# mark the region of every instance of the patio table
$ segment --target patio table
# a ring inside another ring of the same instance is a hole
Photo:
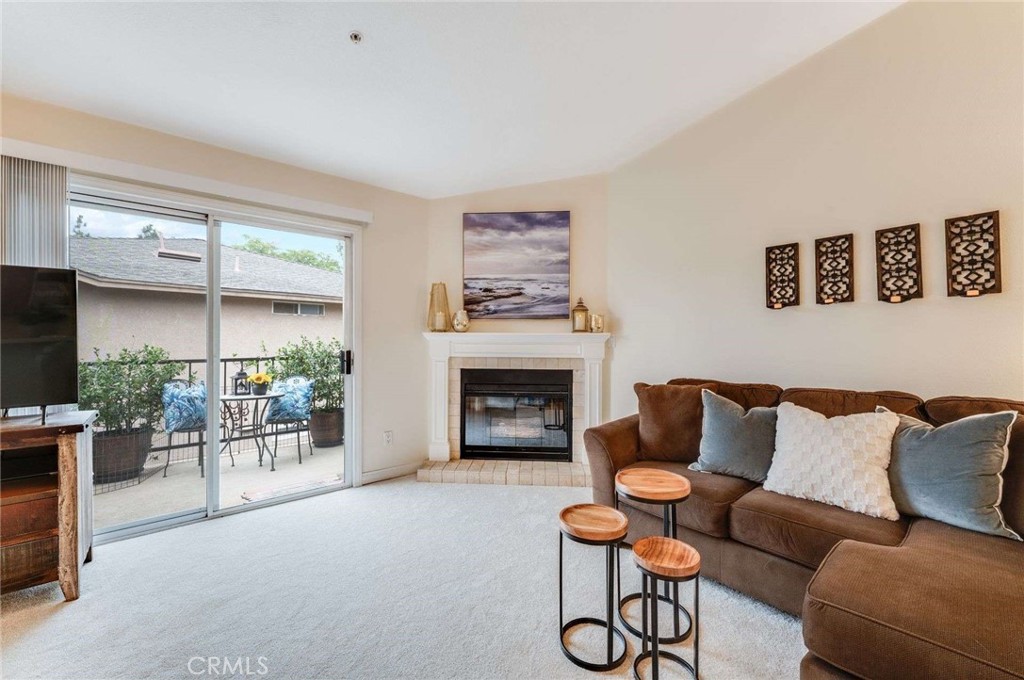
[[[271,462],[271,472],[276,470],[274,453],[266,443],[264,417],[271,399],[282,396],[282,392],[269,391],[263,395],[247,394],[221,394],[221,417],[227,429],[227,437],[221,449],[222,454],[226,447],[230,452],[231,442],[243,440],[251,432],[258,448],[259,465],[262,466],[264,453],[269,454]],[[246,419],[251,417],[251,422],[246,423]]]

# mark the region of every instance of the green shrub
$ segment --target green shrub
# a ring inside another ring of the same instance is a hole
[[[98,349],[94,349],[96,360],[89,362],[81,362],[79,368],[79,408],[98,411],[97,424],[109,433],[125,433],[142,428],[154,429],[162,416],[162,386],[180,374],[185,368],[184,363],[159,363],[169,360],[169,353],[163,348],[146,344],[139,350],[121,349],[117,355],[107,354],[101,357]]]

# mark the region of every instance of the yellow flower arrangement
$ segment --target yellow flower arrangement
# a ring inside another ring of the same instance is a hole
[[[273,377],[270,373],[264,372],[259,372],[247,377],[248,382],[258,385],[267,385],[271,383]]]

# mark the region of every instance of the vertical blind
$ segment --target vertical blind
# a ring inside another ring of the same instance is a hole
[[[65,167],[3,155],[0,170],[0,198],[2,205],[0,212],[0,260],[5,264],[57,267],[68,267],[68,173]]]

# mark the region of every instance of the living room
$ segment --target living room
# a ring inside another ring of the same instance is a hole
[[[39,379],[42,349],[16,356],[5,310],[0,485],[4,565],[0,606],[4,677],[551,678],[615,677],[1024,678],[1024,352],[1024,4],[1004,3],[4,3],[2,33],[3,303],[17,299],[16,270],[64,274],[46,285],[77,293],[68,381]],[[18,499],[14,491],[45,476],[47,489]],[[114,433],[138,446],[106,453]]]

